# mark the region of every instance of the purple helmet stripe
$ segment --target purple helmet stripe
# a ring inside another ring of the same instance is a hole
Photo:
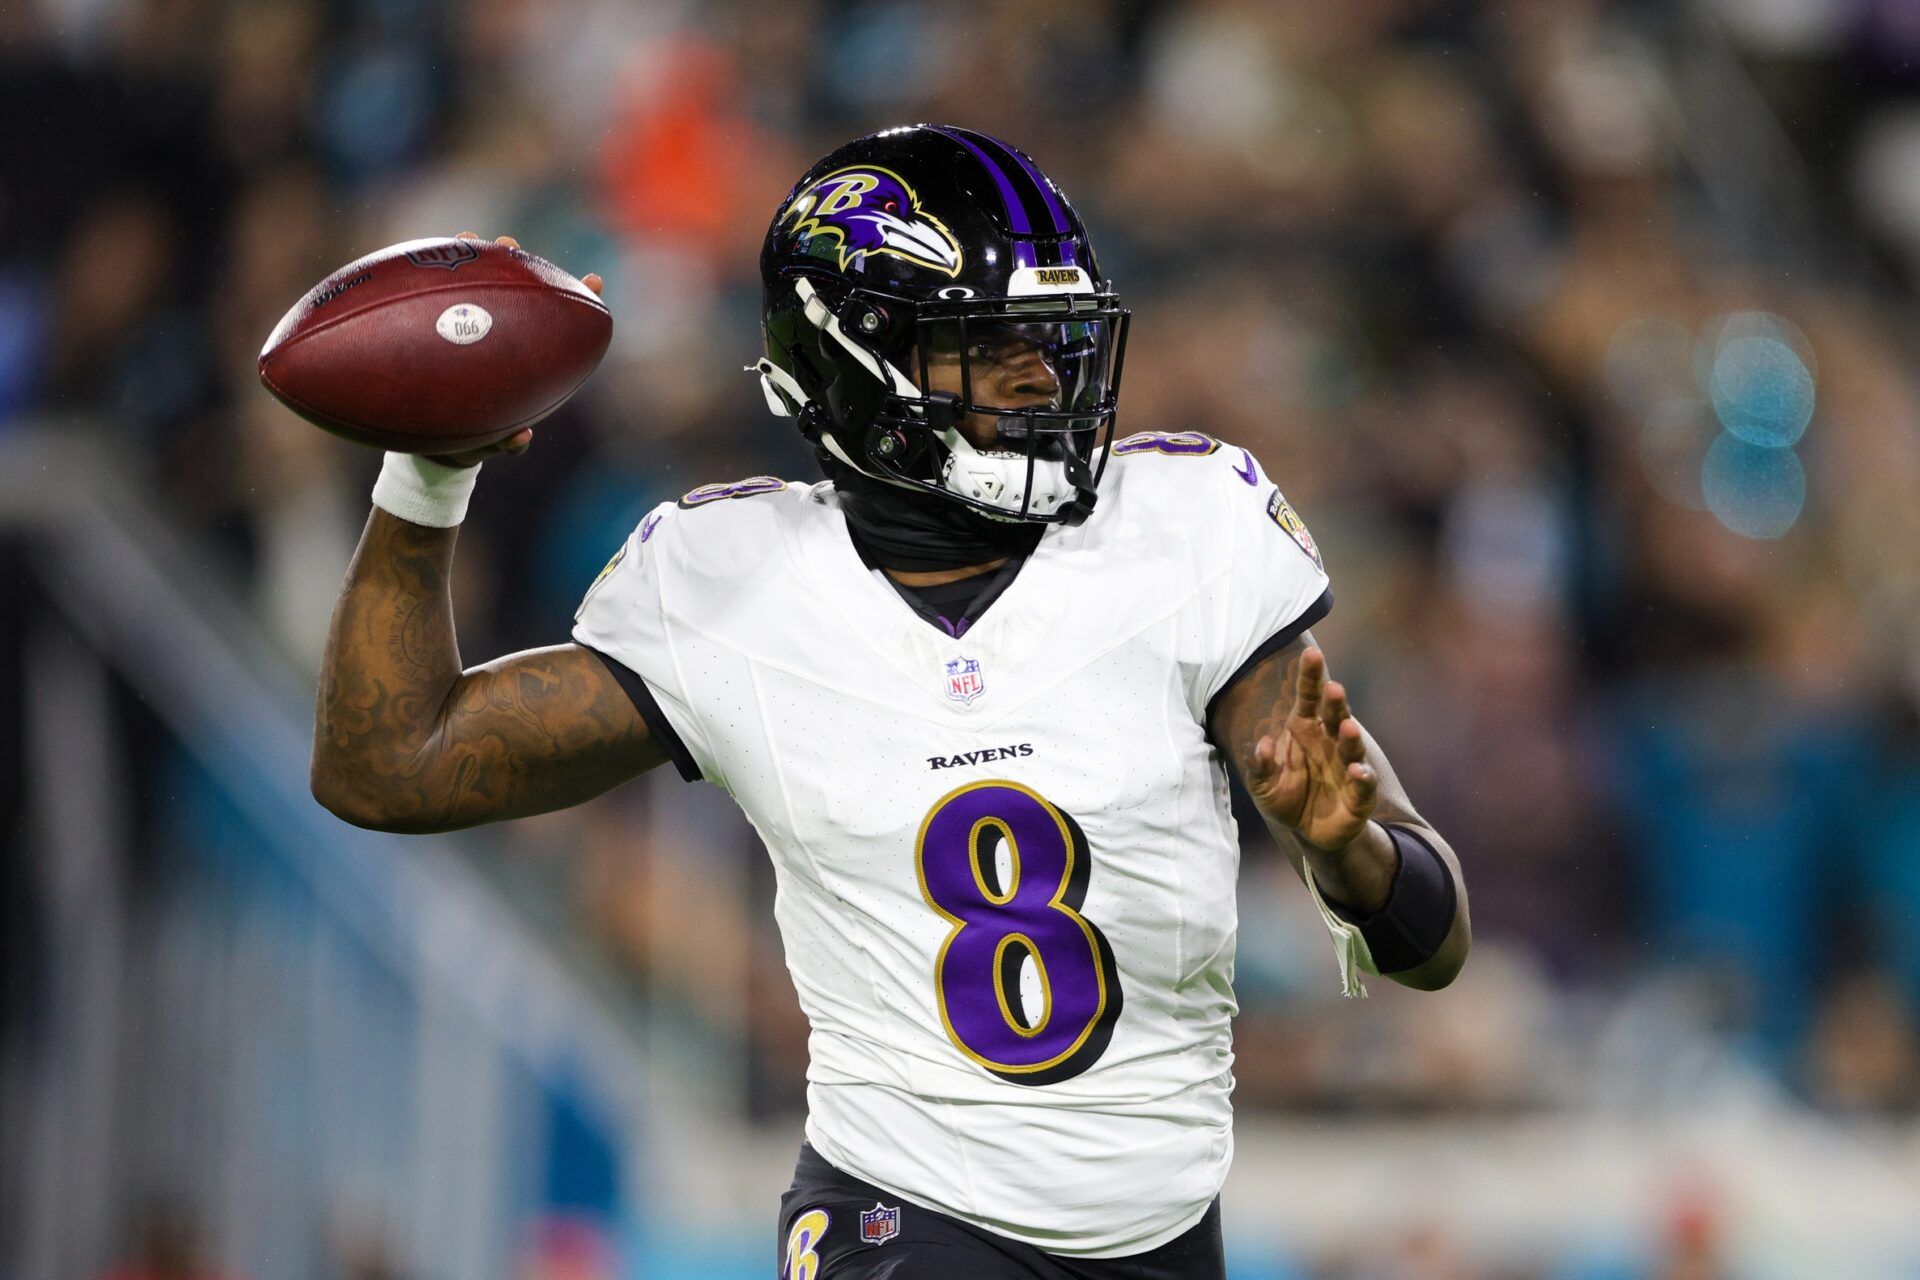
[[[1024,205],[1017,194],[1004,169],[984,150],[958,130],[940,127],[937,131],[961,143],[981,162],[994,181],[1006,208],[1012,230],[1018,236],[1030,236],[1033,230]],[[1036,265],[1035,249],[1030,241],[1016,240],[1014,244],[1015,264],[1020,267],[1032,267]]]
[[[993,144],[1024,172],[1038,191],[1046,207],[1055,231],[1065,236],[1071,232],[1071,223],[1062,204],[1050,182],[1026,156],[1008,144],[989,135],[979,135]],[[1062,264],[1075,265],[1074,247],[1071,240],[1063,239],[1059,245]]]

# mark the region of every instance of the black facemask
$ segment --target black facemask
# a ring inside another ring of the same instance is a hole
[[[833,482],[852,535],[870,560],[886,568],[916,572],[944,570],[983,564],[1007,557],[1031,554],[1045,531],[1045,525],[994,521],[953,503],[948,503],[869,477],[831,458],[823,460],[828,477]]]

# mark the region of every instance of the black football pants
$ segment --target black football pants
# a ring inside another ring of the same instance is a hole
[[[778,1280],[1225,1280],[1225,1271],[1218,1199],[1194,1227],[1154,1250],[1121,1258],[1083,1259],[1050,1254],[913,1203],[840,1171],[803,1143],[792,1186],[781,1198]]]

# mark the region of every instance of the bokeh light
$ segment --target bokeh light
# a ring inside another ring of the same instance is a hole
[[[1729,530],[1749,538],[1765,539],[1779,537],[1792,527],[1804,506],[1807,485],[1804,470],[1792,448],[1764,448],[1749,443],[1729,433],[1723,433],[1707,451],[1701,474],[1701,486],[1707,507]]]
[[[1786,321],[1766,313],[1748,312],[1729,317],[1714,334],[1705,385],[1716,412],[1727,430],[1750,445],[1775,448],[1793,445],[1804,434],[1815,410],[1815,380],[1803,337]]]

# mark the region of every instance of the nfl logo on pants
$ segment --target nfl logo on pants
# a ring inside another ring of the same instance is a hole
[[[876,1201],[874,1208],[860,1212],[860,1226],[862,1239],[866,1243],[876,1245],[884,1244],[899,1234],[900,1209],[896,1207],[887,1207]]]

